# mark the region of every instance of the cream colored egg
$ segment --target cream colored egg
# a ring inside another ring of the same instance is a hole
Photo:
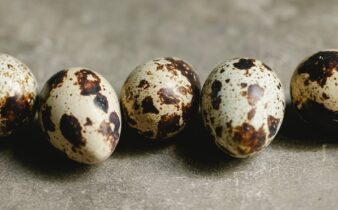
[[[57,73],[48,80],[43,89],[40,95],[39,102],[39,120],[41,127],[47,136],[51,144],[58,149],[66,154],[69,158],[82,163],[92,164],[100,162],[108,158],[113,152],[119,140],[121,129],[121,117],[118,98],[114,90],[105,78],[96,72],[83,68],[70,68]]]
[[[276,74],[266,65],[260,61],[250,58],[239,58],[226,61],[213,70],[207,79],[203,87],[202,92],[201,108],[204,122],[205,125],[215,139],[215,143],[225,152],[234,157],[241,158],[245,158],[254,154],[268,146],[278,132],[283,120],[285,107],[285,100],[282,85]]]
[[[122,88],[120,96],[122,110],[128,125],[135,129],[142,135],[151,139],[164,139],[172,137],[184,129],[191,119],[197,115],[199,108],[200,82],[198,77],[191,65],[178,58],[167,57],[152,60],[144,64],[139,66],[130,74]]]
[[[294,73],[291,80],[291,98],[293,103],[301,116],[304,120],[327,130],[336,132],[338,125],[338,57],[338,50],[324,50],[316,53],[302,61],[297,68]]]

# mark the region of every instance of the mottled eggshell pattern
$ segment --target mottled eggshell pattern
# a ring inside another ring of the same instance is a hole
[[[115,92],[106,79],[96,72],[83,68],[71,68],[69,69],[60,71],[50,78],[45,85],[39,97],[39,121],[42,129],[47,136],[51,144],[58,149],[64,152],[69,158],[82,163],[91,164],[100,162],[108,158],[113,152],[119,140],[121,129],[121,117],[118,98]]]
[[[36,98],[38,90],[38,85],[36,80],[34,76],[27,66],[15,58],[10,56],[6,54],[0,54],[0,137],[7,136],[14,132],[18,128],[23,126],[28,123],[32,121],[35,115],[35,106]]]
[[[298,66],[293,75],[291,81],[291,97],[292,101],[302,118],[305,120],[328,130],[336,131],[338,127],[338,59],[338,50],[328,50],[326,51],[321,51],[307,58]]]
[[[186,126],[193,116],[198,113],[199,107],[200,83],[197,75],[193,70],[191,65],[178,58],[167,57],[152,60],[144,64],[139,66],[130,74],[122,88],[120,96],[122,110],[128,125],[137,130],[142,135],[151,139],[164,139],[169,138],[180,132]]]
[[[285,98],[281,82],[273,71],[266,65],[260,61],[250,58],[239,58],[224,62],[211,72],[204,85],[202,91],[201,107],[204,124],[214,138],[218,147],[231,156],[239,158],[246,158],[256,153],[269,145],[277,133],[281,125],[283,119],[285,107]]]

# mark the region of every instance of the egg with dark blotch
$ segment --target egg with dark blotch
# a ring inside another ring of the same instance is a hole
[[[137,130],[138,133],[149,139],[166,139],[172,137],[182,131],[191,120],[198,113],[199,109],[200,83],[198,76],[194,71],[191,65],[181,59],[170,57],[155,59],[137,67],[129,76],[123,85],[120,96],[120,100],[123,114],[128,125]]]
[[[6,54],[0,54],[0,137],[4,137],[11,134],[21,127],[25,126],[33,120],[35,115],[35,107],[36,97],[38,93],[38,84],[34,76],[28,67],[20,61],[13,57]]]
[[[302,118],[306,121],[312,124],[329,131],[337,132],[338,124],[338,56],[338,50],[327,50],[325,51],[321,51],[307,58],[299,64],[294,73],[291,80],[291,86],[290,90],[292,103]]]
[[[97,72],[83,68],[76,67],[63,70],[57,73],[48,80],[44,86],[39,96],[38,112],[40,125],[50,142],[54,147],[63,152],[71,159],[81,163],[92,164],[98,163],[107,159],[113,152],[119,140],[121,129],[121,116],[118,98],[114,90],[106,79]]]
[[[276,135],[282,123],[285,109],[285,99],[283,89],[281,82],[275,73],[266,65],[260,61],[250,58],[239,58],[226,61],[213,70],[207,79],[202,89],[201,104],[202,117],[206,128],[210,133],[219,148],[231,156],[238,158],[247,158],[257,153],[269,145]]]

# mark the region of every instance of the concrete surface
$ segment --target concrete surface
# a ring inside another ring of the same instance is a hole
[[[300,122],[289,106],[286,118],[278,136],[268,149],[256,157],[242,161],[229,158],[216,149],[202,131],[198,122],[175,139],[162,143],[152,144],[125,129],[118,149],[110,159],[98,166],[84,166],[67,160],[48,145],[35,124],[22,131],[17,135],[0,141],[0,209],[336,209],[338,205],[338,138],[312,129]],[[204,0],[184,1],[130,0],[124,1],[92,0],[0,0],[0,51],[18,57],[30,67],[42,85],[55,71],[71,66],[85,66],[103,73],[118,92],[127,75],[135,66],[155,57],[170,55],[181,57],[193,63],[203,82],[211,70],[224,59],[242,56],[251,56],[262,60],[273,67],[283,81],[287,95],[291,73],[301,59],[317,50],[338,47],[337,31],[338,25],[338,2],[334,0],[319,1],[315,0],[244,0],[212,1]]]

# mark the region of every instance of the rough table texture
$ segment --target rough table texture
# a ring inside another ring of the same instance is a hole
[[[269,148],[256,157],[245,160],[231,159],[217,150],[203,132],[199,121],[175,139],[158,144],[150,143],[125,129],[117,150],[109,160],[97,166],[84,166],[67,160],[50,146],[42,136],[36,124],[22,131],[17,135],[0,141],[0,209],[335,209],[338,204],[338,137],[311,129],[302,123],[288,105],[286,118],[278,136]],[[118,92],[130,71],[137,65],[155,57],[170,55],[181,57],[194,65],[203,82],[214,67],[225,59],[241,56],[250,56],[263,60],[275,70],[282,80],[288,97],[289,79],[298,62],[306,56],[320,49],[337,48],[338,1],[294,0],[279,1],[275,0],[181,1],[131,0],[125,1],[53,0],[0,0],[0,50],[19,58],[30,67],[41,85],[56,71],[71,66],[85,66],[103,73]]]

